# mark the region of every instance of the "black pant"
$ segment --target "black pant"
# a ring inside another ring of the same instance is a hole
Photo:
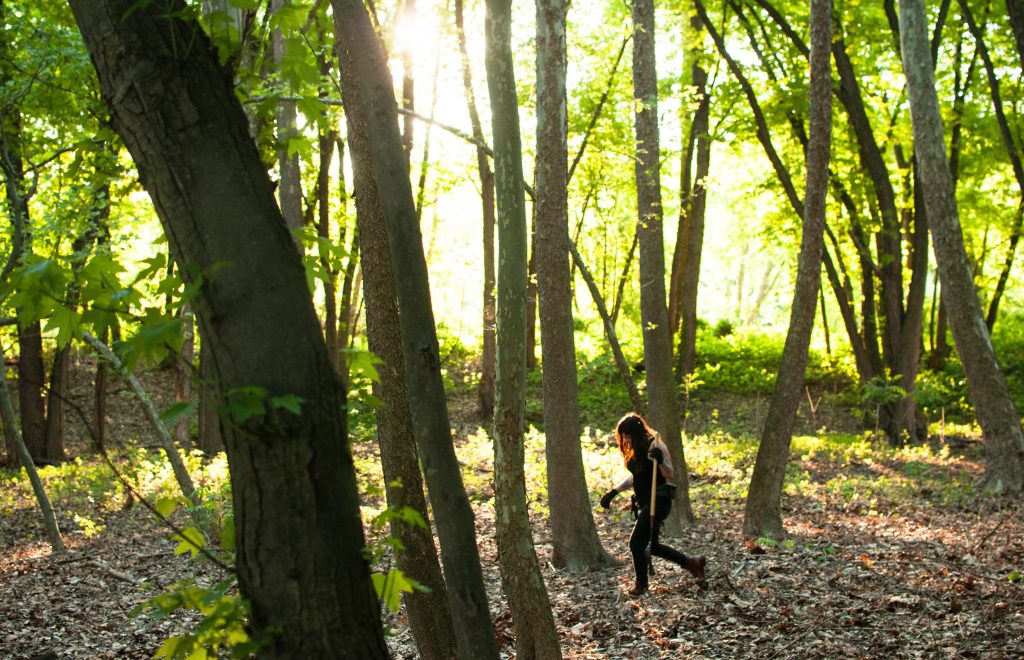
[[[645,551],[650,540],[651,544],[651,555],[673,561],[682,567],[687,560],[687,556],[680,552],[659,542],[661,527],[671,510],[672,500],[665,496],[656,496],[653,540],[651,535],[650,502],[648,501],[640,510],[639,515],[629,540],[629,544],[636,576],[636,584],[645,588],[648,584],[648,563]]]

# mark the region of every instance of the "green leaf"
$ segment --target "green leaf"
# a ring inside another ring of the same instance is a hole
[[[208,652],[206,648],[200,646],[193,651],[187,658],[186,660],[206,660],[209,656]]]
[[[297,395],[283,395],[285,396],[274,397],[269,400],[273,409],[284,409],[297,415],[301,414],[301,407],[305,400],[304,398]]]
[[[380,377],[378,372],[375,367],[376,364],[383,364],[382,360],[371,352],[355,349],[350,349],[346,351],[346,356],[348,367],[353,376],[357,375],[361,375],[367,378],[373,382],[380,382]]]
[[[164,497],[160,497],[154,505],[155,510],[163,517],[169,517],[176,509],[179,503],[176,498]]]
[[[267,399],[267,392],[264,388],[256,386],[234,388],[227,394],[228,401],[225,407],[226,412],[236,423],[243,423],[255,416],[265,414],[266,410],[265,404]]]
[[[154,658],[176,658],[181,653],[188,651],[193,646],[194,642],[193,637],[186,635],[181,636],[176,636],[166,639],[154,655]]]
[[[307,2],[292,1],[284,3],[275,13],[270,20],[271,27],[277,27],[286,35],[302,27],[305,23],[307,17],[311,8],[311,4]]]
[[[223,518],[223,525],[220,534],[220,544],[223,549],[231,551],[236,550],[236,539],[235,522],[233,516],[228,515]]]
[[[371,574],[371,578],[377,596],[384,601],[389,610],[394,613],[400,609],[400,596],[401,592],[412,593],[414,588],[413,583],[409,581],[399,569],[391,569],[387,574],[375,573]]]
[[[172,428],[181,420],[189,416],[195,411],[197,406],[194,402],[183,401],[173,404],[159,414],[160,421],[168,428]]]
[[[179,555],[190,551],[193,559],[205,545],[205,540],[202,534],[194,527],[189,527],[182,530],[180,534],[175,534],[172,538],[180,541],[175,550],[175,554]]]
[[[1011,583],[1018,583],[1024,581],[1024,575],[1019,571],[1014,571],[1009,574],[1008,579]]]

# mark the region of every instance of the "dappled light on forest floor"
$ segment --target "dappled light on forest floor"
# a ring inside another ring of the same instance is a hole
[[[667,543],[687,553],[708,555],[707,586],[701,590],[688,573],[658,559],[649,594],[633,600],[626,595],[633,582],[626,541],[633,523],[625,496],[606,513],[597,508],[597,495],[623,476],[623,465],[600,427],[585,434],[582,443],[598,531],[606,549],[620,561],[619,566],[583,574],[551,567],[542,432],[527,433],[527,489],[535,540],[566,659],[653,658],[1018,657],[1024,642],[1024,507],[1020,500],[983,497],[973,487],[981,473],[981,444],[959,441],[954,450],[935,445],[893,448],[868,438],[823,435],[796,437],[782,502],[788,538],[745,541],[740,534],[744,496],[757,440],[716,427],[687,439],[693,506],[699,520]],[[18,659],[51,650],[63,658],[149,658],[168,637],[196,630],[199,615],[181,610],[162,618],[132,612],[140,603],[184,580],[208,587],[225,578],[223,572],[200,557],[175,554],[178,543],[140,504],[125,509],[123,491],[96,458],[42,471],[54,492],[70,553],[51,555],[23,477],[7,472],[0,507],[0,649]],[[463,478],[475,511],[481,557],[493,620],[506,658],[514,656],[514,631],[498,573],[493,504],[492,450],[486,435],[456,401],[453,423]],[[353,437],[366,522],[384,508],[379,460],[372,437]],[[172,480],[157,454],[135,453],[134,464],[154,503],[174,490]],[[404,611],[385,615],[389,646],[395,658],[418,658]],[[223,513],[226,475],[222,461],[203,470],[209,522]],[[375,570],[388,570],[394,560],[387,551]],[[386,531],[367,527],[371,542],[379,542]],[[171,518],[181,524],[192,521],[181,508]]]

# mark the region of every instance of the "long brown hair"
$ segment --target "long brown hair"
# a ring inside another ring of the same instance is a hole
[[[656,435],[654,431],[638,413],[630,412],[623,416],[616,425],[615,435],[618,446],[627,468],[637,453],[645,454]]]

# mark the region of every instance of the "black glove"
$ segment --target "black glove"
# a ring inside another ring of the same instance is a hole
[[[648,457],[656,461],[660,464],[664,462],[664,455],[661,449],[657,447],[652,447],[648,453]]]
[[[612,499],[619,494],[617,490],[611,489],[602,496],[600,500],[600,504],[602,508],[607,509],[610,507]]]

